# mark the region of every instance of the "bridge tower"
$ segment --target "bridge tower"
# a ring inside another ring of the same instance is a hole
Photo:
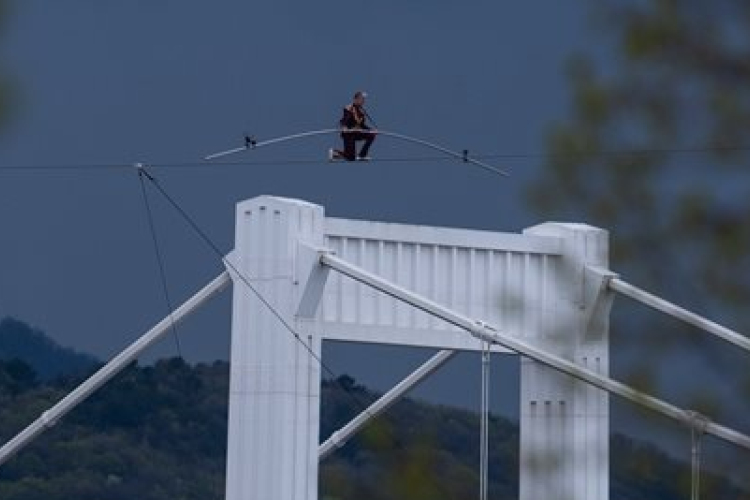
[[[234,287],[228,453],[227,500],[312,500],[317,498],[321,343],[328,340],[414,346],[457,351],[480,351],[483,343],[461,329],[343,275],[330,273],[315,261],[320,252],[329,252],[361,268],[464,315],[495,325],[502,334],[512,336],[606,376],[608,372],[608,307],[601,307],[600,281],[586,271],[591,266],[607,268],[607,232],[587,225],[547,223],[513,234],[327,218],[322,207],[299,200],[262,196],[237,205],[235,250],[232,255]],[[521,425],[520,488],[522,500],[552,499],[599,500],[608,498],[608,394],[525,358],[521,360]],[[248,288],[247,279],[269,304],[270,309]],[[513,355],[510,351],[494,345],[493,353]]]

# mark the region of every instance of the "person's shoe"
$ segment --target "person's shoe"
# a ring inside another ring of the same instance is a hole
[[[334,149],[330,148],[328,151],[328,161],[331,162],[337,159]]]

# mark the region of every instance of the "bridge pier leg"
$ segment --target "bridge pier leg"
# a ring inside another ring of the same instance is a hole
[[[520,500],[544,500],[552,498],[564,500],[606,500],[609,496],[609,412],[608,397],[605,392],[556,372],[527,358],[521,358]],[[606,231],[586,225],[547,223],[524,230],[525,234],[556,237],[563,239],[563,257],[552,269],[555,276],[549,276],[544,326],[541,333],[528,340],[549,353],[559,355],[606,376],[609,370],[608,331],[609,300],[602,300],[596,277],[586,271],[586,266],[608,267],[608,236]]]
[[[324,216],[322,207],[304,202],[271,197],[260,197],[237,204],[235,251],[230,258],[239,275],[233,272],[234,288],[232,331],[226,493],[226,500],[317,500],[320,397],[320,371],[321,339],[314,322],[299,320],[295,317],[301,293],[305,286],[296,275],[298,242],[322,247]],[[278,317],[247,287],[246,279],[276,312]],[[283,321],[299,334],[299,340],[284,326]]]

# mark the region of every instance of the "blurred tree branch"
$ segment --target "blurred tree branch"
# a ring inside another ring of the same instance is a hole
[[[573,115],[567,123],[554,125],[549,137],[550,162],[529,195],[532,202],[541,211],[589,221],[613,230],[613,266],[658,289],[680,276],[720,303],[733,305],[737,323],[747,325],[750,310],[743,308],[750,294],[750,173],[747,169],[750,134],[750,4],[741,0],[696,1],[654,0],[627,3],[609,0],[598,3],[595,20],[604,38],[610,41],[604,56],[598,47],[596,56],[576,56],[569,61],[568,72],[572,85]]]
[[[750,332],[750,128],[750,3],[745,0],[643,0],[635,1],[602,0],[589,2],[598,42],[589,52],[570,58],[566,67],[571,85],[571,113],[566,122],[553,124],[548,134],[548,162],[528,192],[530,203],[546,218],[583,221],[611,230],[611,267],[629,280],[739,331]],[[700,357],[722,379],[724,395],[710,382],[705,369],[692,367],[694,378],[668,390],[670,400],[678,389],[693,408],[745,428],[750,382],[745,356],[705,335],[687,334],[690,330],[631,308],[617,316],[613,327],[624,334],[613,336],[613,346],[622,358],[624,346],[636,353],[617,375],[644,389],[656,389],[659,379],[675,368],[663,365],[669,354],[689,352]]]

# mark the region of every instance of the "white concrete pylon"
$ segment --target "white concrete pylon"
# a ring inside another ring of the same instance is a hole
[[[607,393],[580,381],[576,381],[528,358],[521,359],[520,421],[520,457],[521,463],[520,500],[536,500],[544,498],[557,498],[563,500],[596,500],[609,498],[609,406]],[[550,308],[542,312],[543,327],[535,330],[538,334],[526,339],[532,345],[605,376],[609,373],[608,322],[610,300],[601,308],[598,282],[592,282],[596,277],[587,272],[587,266],[608,268],[608,235],[606,231],[583,224],[546,223],[525,230],[524,234],[561,238],[563,242],[562,262],[553,275],[546,277],[547,294],[554,298]]]
[[[226,495],[226,500],[312,500],[317,498],[320,389],[320,337],[312,322],[295,318],[301,292],[295,267],[299,242],[321,247],[323,240],[323,209],[319,206],[295,200],[265,196],[242,202],[237,206],[236,237],[233,265],[242,276],[233,276],[234,281]],[[299,334],[299,340],[248,287],[247,279],[280,317]]]

